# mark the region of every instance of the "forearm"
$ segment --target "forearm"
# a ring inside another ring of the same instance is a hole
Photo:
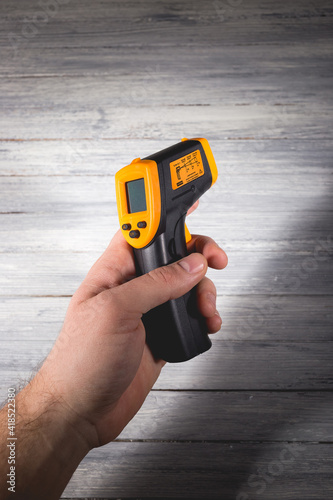
[[[6,499],[11,497],[13,490],[9,490],[10,486],[9,479],[10,466],[15,467],[15,494],[12,498],[28,500],[58,499],[63,491],[75,470],[90,448],[87,436],[89,431],[82,422],[49,391],[38,373],[34,380],[15,397],[16,417],[14,436],[10,436],[8,428],[8,409],[7,405],[0,411],[0,426],[1,432],[0,445],[1,449],[0,456],[0,497]],[[8,444],[13,443],[11,459]]]

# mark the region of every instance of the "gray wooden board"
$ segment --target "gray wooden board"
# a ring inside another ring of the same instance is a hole
[[[313,245],[300,254],[281,252],[252,251],[251,249],[235,250],[229,256],[229,263],[226,269],[222,271],[208,269],[207,275],[214,280],[220,294],[252,294],[320,295],[331,294],[333,285],[332,264],[332,240],[329,240],[329,253],[323,249],[323,254],[317,254]],[[69,295],[73,294],[100,253],[48,253],[27,253],[3,254],[0,265],[0,296],[16,295],[20,296],[31,295]],[[217,237],[217,242],[223,247],[223,242]]]
[[[144,157],[172,145],[173,141],[162,138],[157,140],[151,139],[142,140],[128,139],[124,140],[118,139],[103,140],[93,133],[90,139],[82,140],[48,141],[38,140],[14,141],[0,141],[2,161],[0,175],[26,176],[85,175],[112,175],[117,169],[126,165],[139,156]],[[210,140],[211,147],[219,170],[219,183],[225,184],[230,176],[261,175],[317,174],[323,176],[330,176],[332,169],[332,158],[333,146],[330,140],[311,139],[307,141],[286,139],[282,141],[276,140],[258,140],[245,138],[241,140]]]
[[[193,106],[174,106],[160,105],[154,108],[132,105],[109,106],[104,108],[105,124],[101,137],[136,138],[166,138],[171,139],[188,136],[190,130],[193,137],[202,136],[202,131],[213,140],[242,137],[269,138],[305,138],[332,139],[332,131],[330,127],[333,108],[332,103],[319,101],[311,103],[295,103],[281,121],[274,120],[275,105],[268,103],[236,108],[233,104],[221,104],[214,106],[198,107],[194,113]],[[6,127],[0,136],[4,139],[29,139],[42,137],[46,139],[85,138],[92,122],[98,122],[100,115],[99,110],[89,108],[79,109],[71,108],[63,102],[59,110],[57,105],[46,107],[42,114],[37,110],[11,109],[6,111],[5,119]],[[29,128],[25,125],[29,116]],[[224,120],[221,126],[222,115]]]
[[[119,436],[119,440],[126,439],[185,441],[189,440],[238,441],[270,441],[281,440],[318,441],[327,442],[333,440],[333,425],[331,414],[333,399],[332,393],[311,392],[307,393],[295,392],[217,392],[211,391],[202,393],[198,391],[186,392],[172,392],[155,390],[149,396],[139,413]],[[272,420],[276,424],[272,428]]]
[[[150,496],[154,498],[166,497],[187,498],[222,498],[228,500],[235,500],[241,492],[249,495],[241,500],[257,499],[275,500],[281,498],[288,500],[329,499],[333,486],[332,466],[333,462],[333,449],[331,445],[305,443],[271,443],[267,445],[262,443],[126,443],[116,442],[90,453],[80,466],[65,491],[63,496],[105,496],[113,498],[126,497],[145,497]],[[262,480],[262,490],[255,483],[261,479],[257,477],[250,479],[251,475],[257,476],[260,471],[266,474],[266,480]],[[294,457],[288,452],[288,444],[292,446]]]
[[[216,238],[232,260],[233,252],[242,249],[248,252],[285,252],[289,254],[313,252],[316,247],[321,248],[321,252],[330,251],[330,235],[333,235],[333,216],[323,210],[306,210],[288,213],[260,212],[232,212],[229,207],[224,207],[218,220],[210,216],[210,205],[208,200],[202,200],[197,211],[186,220],[191,234],[203,234]],[[114,203],[110,209],[106,205],[96,210],[75,211],[69,210],[65,213],[57,211],[30,213],[10,213],[2,214],[2,223],[0,227],[0,254],[43,253],[69,253],[88,252],[92,255],[102,253],[119,227]]]
[[[205,63],[201,66],[199,61],[194,61],[193,53],[187,64],[199,64],[196,80],[185,82],[183,76],[178,77],[179,67],[174,67],[170,74],[165,74],[162,66],[143,68],[133,61],[128,61],[132,69],[131,74],[119,75],[117,70],[109,75],[102,75],[98,80],[93,76],[87,75],[79,80],[71,75],[63,78],[55,78],[51,88],[48,76],[38,78],[28,75],[24,78],[9,77],[0,79],[1,88],[6,89],[7,96],[0,101],[7,116],[12,112],[19,112],[23,108],[33,119],[39,106],[43,105],[44,113],[63,111],[68,116],[67,110],[75,109],[78,116],[86,110],[94,111],[93,115],[97,120],[92,122],[86,132],[107,134],[109,113],[111,118],[119,107],[142,105],[145,114],[148,110],[146,101],[149,93],[150,105],[154,107],[162,105],[172,109],[175,113],[187,112],[186,107],[202,106],[201,114],[212,112],[209,108],[229,104],[233,106],[235,115],[241,113],[245,115],[266,106],[272,109],[271,123],[277,127],[294,114],[294,110],[305,107],[312,109],[313,104],[320,105],[319,95],[324,104],[332,101],[329,84],[333,80],[325,58],[321,58],[315,70],[321,70],[320,81],[299,58],[291,72],[285,72],[279,82],[268,82],[263,63],[268,54],[268,47],[257,52],[254,61],[249,62],[250,51],[248,47],[243,49],[244,65],[239,58],[238,63],[242,69],[231,74],[224,69],[231,55],[230,49],[217,55],[217,69],[213,72],[209,71]],[[242,94],[241,102],[236,84],[240,76],[247,77],[257,58],[261,60],[256,67],[256,75]],[[294,94],[285,91],[295,80],[295,74],[299,75],[296,83],[299,96],[295,103]],[[272,47],[269,52],[273,60],[277,62],[280,55],[277,47]],[[164,86],[159,85],[160,78],[165,79]],[[185,84],[191,92],[183,93]],[[61,138],[66,129],[58,130]],[[110,94],[119,97],[110,100]],[[307,120],[314,120],[310,115]],[[210,78],[212,84],[207,86]],[[202,90],[207,87],[207,92]]]
[[[245,295],[218,295],[217,306],[224,321],[220,332],[214,335],[214,341],[240,340],[244,342],[249,341],[309,342],[325,342],[333,340],[332,326],[333,314],[333,296],[309,296],[303,295],[289,296]],[[21,341],[26,344],[32,341],[51,341],[55,339],[60,331],[70,298],[66,297],[0,297],[0,334],[4,339],[8,336],[13,341]]]
[[[203,390],[278,390],[306,390],[310,389],[325,390],[332,389],[333,385],[332,371],[333,359],[333,342],[326,343],[320,342],[295,343],[267,341],[256,341],[246,342],[230,340],[215,342],[213,338],[213,346],[210,351],[184,364],[167,364],[163,369],[161,374],[154,387],[158,389],[184,390],[188,389]],[[27,377],[37,365],[41,363],[52,347],[53,341],[30,341],[26,342],[6,340],[1,340],[0,345],[1,349],[0,358],[0,375],[2,380],[7,383],[15,383],[17,373],[22,377]]]
[[[6,97],[2,96],[0,100],[4,111],[24,109],[32,113],[43,103],[46,112],[56,105],[57,110],[64,110],[66,105],[69,109],[76,107],[81,113],[85,108],[100,111],[100,117],[97,112],[98,121],[91,124],[90,129],[96,131],[106,125],[107,114],[103,114],[102,110],[111,110],[120,105],[142,104],[143,109],[148,107],[146,101],[149,93],[150,104],[154,107],[162,104],[173,107],[194,106],[210,107],[228,103],[235,105],[235,112],[247,113],[246,107],[254,108],[266,104],[274,105],[272,121],[288,117],[296,103],[294,95],[298,92],[298,103],[308,105],[319,101],[319,96],[326,101],[331,102],[330,84],[332,77],[327,58],[323,56],[321,46],[307,47],[314,60],[308,65],[304,65],[304,54],[305,48],[303,44],[292,48],[288,55],[288,62],[291,67],[289,72],[281,72],[281,51],[280,46],[263,46],[255,52],[248,45],[237,50],[237,66],[230,72],[230,60],[236,53],[236,47],[228,47],[221,51],[202,50],[213,55],[216,65],[213,71],[211,60],[201,56],[198,61],[197,53],[187,54],[187,66],[195,66],[196,78],[188,81],[188,73],[182,73],[178,60],[172,67],[172,49],[167,49],[164,53],[164,64],[147,59],[146,67],[139,63],[137,57],[130,54],[126,55],[127,62],[131,69],[130,73],[119,70],[113,59],[110,63],[108,72],[99,76],[97,81],[94,75],[85,74],[79,79],[73,74],[62,74],[62,78],[55,77],[50,88],[49,75],[44,75],[4,76],[0,77],[0,87],[7,90]],[[240,97],[239,88],[239,78],[252,76],[255,67],[255,72]],[[271,56],[272,74],[280,78],[267,81],[267,56]],[[287,92],[287,87],[294,83],[294,93]],[[158,83],[161,78],[165,81],[163,87]],[[313,71],[320,71],[320,79]],[[184,92],[185,85],[192,92]],[[110,93],[116,98],[109,100]]]
[[[183,45],[189,53],[190,47],[221,44],[230,45],[267,43],[267,41],[280,44],[302,40],[320,41],[330,36],[331,20],[331,5],[328,0],[314,3],[310,0],[298,0],[292,3],[282,2],[261,4],[259,0],[239,3],[209,2],[203,4],[200,0],[180,5],[178,1],[162,1],[154,4],[151,0],[138,2],[115,2],[106,6],[102,1],[94,2],[94,13],[84,14],[82,18],[77,16],[78,9],[83,10],[78,0],[73,0],[64,5],[45,22],[38,22],[36,32],[29,36],[27,41],[30,46],[59,49],[65,47],[99,47],[112,48],[143,47],[147,50],[167,45],[179,50]],[[21,51],[25,48],[25,40],[11,42],[6,35],[9,31],[21,38],[23,15],[32,16],[41,10],[33,4],[28,6],[22,1],[13,7],[7,0],[4,10],[3,24],[8,28],[1,39],[8,59],[13,56],[14,49]],[[95,58],[93,68],[98,72],[106,67],[98,63]]]
[[[254,1],[179,2],[175,0],[106,2],[57,1],[59,9],[44,16],[39,2],[2,0],[0,22],[1,73],[0,174],[0,394],[5,395],[8,386],[27,379],[48,352],[59,330],[71,295],[118,226],[114,197],[113,174],[134,157],[143,157],[177,141],[182,137],[208,136],[219,168],[220,179],[188,221],[191,232],[210,234],[229,252],[229,266],[224,272],[208,272],[218,287],[218,306],[225,322],[208,353],[183,365],[167,365],[143,407],[116,442],[88,454],[62,497],[142,497],[250,499],[327,499],[332,497],[332,366],[332,76],[332,6],[330,0]],[[288,441],[298,440],[298,454],[290,464],[280,462]],[[267,474],[255,486],[251,474]],[[26,19],[35,18],[35,30]]]
[[[173,141],[162,138],[141,140],[131,139],[101,139],[98,132],[90,131],[91,137],[84,140],[75,140],[68,138],[63,141],[23,140],[0,141],[0,150],[2,159],[0,176],[38,176],[111,175],[118,169],[130,163],[133,158],[147,156],[171,145],[181,137],[175,137]],[[331,140],[311,139],[306,141],[293,139],[275,140],[258,140],[247,138],[236,140],[209,140],[219,171],[219,178],[218,182],[225,187],[230,176],[263,175],[281,176],[312,174],[326,178],[331,175],[332,167],[333,144]]]
[[[173,441],[255,441],[269,442],[291,440],[321,442],[331,442],[333,438],[333,425],[331,414],[333,399],[332,393],[315,391],[309,392],[299,392],[231,391],[167,391],[153,390],[148,396],[141,409],[116,440]],[[8,387],[0,384],[0,401],[4,400]]]
[[[117,213],[115,200],[114,175],[117,170],[113,169],[113,175],[107,176],[67,176],[43,177],[27,176],[23,178],[10,176],[1,178],[1,191],[0,212],[73,212],[88,213],[94,210],[97,215],[99,211],[107,212],[116,217]],[[302,210],[322,210],[324,205],[328,207],[332,206],[333,194],[333,175],[308,175],[300,176],[296,174],[282,175],[249,175],[229,176],[227,186],[222,182],[216,183],[206,197],[206,206],[209,197],[209,203],[217,206],[217,210],[221,210],[225,207],[236,206],[242,211],[250,212],[265,211],[265,208],[270,207],[270,212],[290,212]],[[205,206],[205,196],[201,203]]]

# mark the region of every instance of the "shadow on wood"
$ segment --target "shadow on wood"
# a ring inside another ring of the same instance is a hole
[[[135,491],[142,496],[146,490],[151,494],[155,489],[166,496],[176,494],[183,498],[195,490],[201,498],[224,498],[242,500],[260,498],[265,491],[265,498],[312,498],[316,491],[329,492],[333,487],[332,476],[328,469],[321,466],[324,452],[328,464],[333,459],[331,451],[318,443],[332,440],[332,430],[330,436],[323,430],[303,427],[304,439],[300,440],[298,435],[292,436],[289,424],[302,420],[303,406],[296,404],[300,393],[292,388],[298,385],[298,380],[286,381],[283,376],[283,363],[277,371],[270,354],[267,358],[266,371],[261,372],[282,394],[287,391],[286,406],[280,405],[270,423],[261,417],[261,410],[258,406],[257,422],[254,429],[249,425],[244,433],[244,425],[254,420],[250,404],[248,418],[245,413],[239,415],[240,434],[243,444],[220,438],[220,430],[216,428],[216,440],[211,429],[207,441],[205,429],[194,438],[184,442],[177,436],[177,443],[167,447],[164,443],[151,443],[147,438],[147,448],[153,444],[149,452],[143,453],[142,447],[119,442],[112,443],[101,452],[105,460],[115,452],[118,458],[115,474],[119,490],[128,493]],[[322,213],[321,223],[325,230],[311,248],[306,248],[298,256],[297,266],[286,275],[286,292],[298,295],[300,288],[320,290],[320,283],[327,278],[322,273],[323,263],[332,262],[333,246],[333,234],[332,217],[327,199],[331,200],[331,193],[326,194],[313,209]],[[317,366],[321,365],[321,391],[332,388],[333,379],[332,375],[333,347],[333,331],[330,337],[319,343]],[[187,435],[194,435],[197,431],[195,406],[186,404],[187,399],[178,398],[178,411],[187,428]],[[300,354],[296,361],[296,377],[307,379],[309,375],[306,364],[302,364],[302,349],[307,349],[307,339],[300,334],[296,344]],[[204,425],[213,426],[223,421],[223,408],[218,407],[219,419],[215,415],[214,400],[212,396],[210,408],[206,408],[207,419]],[[217,340],[230,354],[220,362],[241,367],[237,356],[237,350],[230,350],[230,340]],[[332,394],[328,393],[315,408],[318,415],[330,415],[332,408]],[[243,349],[252,353],[250,328],[246,328],[243,337],[235,335],[233,341],[243,343]],[[136,475],[134,491],[127,485],[131,480],[131,463],[139,461],[142,476]],[[105,475],[99,491],[112,492],[115,476]],[[304,492],[298,480],[310,474],[312,479],[308,483],[308,497]],[[250,392],[249,398],[255,397],[256,391],[260,391],[267,385],[264,381]],[[312,207],[304,207],[304,217],[303,230],[308,230],[307,214]],[[258,434],[264,434],[268,442],[264,445],[258,441]],[[192,376],[197,379],[200,390],[200,374],[193,369]],[[288,399],[294,395],[296,403],[288,406]],[[262,326],[252,321],[252,330]],[[122,445],[124,456],[119,456],[118,451]],[[309,322],[314,322],[313,313],[309,314]],[[283,325],[288,331],[288,316]],[[302,227],[297,227],[297,234],[302,233]],[[302,321],[307,322],[305,310]],[[322,366],[323,358],[327,359],[327,364]],[[232,368],[225,367],[228,372],[233,372]],[[330,233],[325,232],[328,227],[332,228]],[[289,428],[287,441],[285,429]],[[269,320],[269,308],[265,315]],[[254,354],[253,363],[255,369],[256,361]],[[275,307],[273,295],[271,306]],[[261,433],[260,424],[265,427]],[[217,364],[215,372],[220,372]],[[256,269],[257,274],[264,270]],[[163,434],[161,427],[158,434]],[[196,447],[195,442],[201,443]],[[274,390],[271,395],[274,399]]]

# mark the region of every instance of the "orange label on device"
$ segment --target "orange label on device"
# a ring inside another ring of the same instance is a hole
[[[173,191],[203,175],[204,173],[204,167],[199,149],[193,152],[170,163],[171,178]]]

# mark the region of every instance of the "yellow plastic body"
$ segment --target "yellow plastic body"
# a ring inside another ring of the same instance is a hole
[[[218,176],[218,172],[215,160],[209,144],[206,138],[195,138],[194,140],[200,141],[202,145],[206,155],[211,172],[212,176],[212,186],[216,181]]]
[[[202,145],[204,150],[211,170],[212,178],[212,186],[216,181],[218,176],[218,172],[215,160],[208,142],[207,139],[203,138],[195,138],[195,140],[198,140]],[[186,242],[187,244],[190,240],[191,242],[192,237],[185,223],[185,236]],[[182,138],[182,142],[189,140],[188,138]]]
[[[127,242],[134,248],[142,248],[149,244],[154,237],[159,226],[161,215],[161,204],[160,185],[157,164],[151,160],[141,160],[137,158],[130,164],[117,172],[115,178],[119,221],[122,232]],[[126,182],[135,180],[144,178],[147,210],[141,212],[129,213],[127,202],[126,186]],[[123,224],[129,224],[132,230],[138,230],[140,234],[139,238],[131,238],[128,233],[131,231],[122,229]],[[141,228],[137,227],[139,222],[146,222],[146,228]]]
[[[157,231],[160,223],[161,213],[161,202],[160,185],[157,165],[155,161],[151,160],[143,160],[136,158],[127,166],[117,172],[115,178],[119,221],[122,232],[127,242],[134,248],[143,248],[151,242]],[[128,209],[127,201],[126,182],[135,180],[144,178],[146,201],[146,211],[130,213]],[[218,172],[215,160],[208,142],[206,138],[195,138],[203,147],[212,175],[212,186],[216,181],[218,176]],[[203,166],[199,150],[191,154],[199,156],[195,159],[198,164],[198,176],[203,175]],[[140,234],[139,238],[132,238],[129,236],[130,230],[121,228],[125,224],[131,226],[131,230],[138,230]],[[187,244],[192,238],[190,233],[185,223],[185,239]],[[177,189],[171,167],[171,173],[173,189]],[[138,227],[138,222],[146,222],[146,228]],[[176,165],[181,159],[174,162],[176,169]],[[187,141],[187,138],[183,138],[182,141]],[[202,168],[202,174],[199,169]]]

